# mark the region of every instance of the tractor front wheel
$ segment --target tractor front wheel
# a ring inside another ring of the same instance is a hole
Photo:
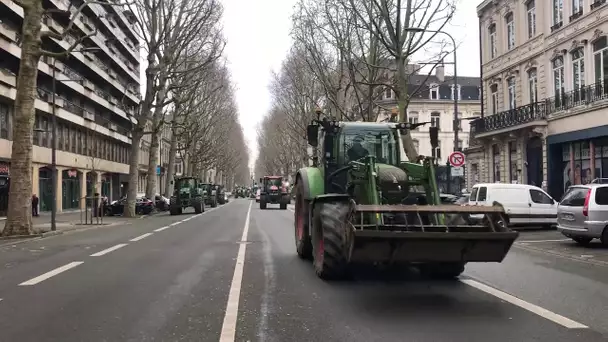
[[[313,225],[312,234],[314,266],[315,271],[320,278],[327,280],[338,280],[343,278],[347,275],[348,255],[350,251],[352,241],[350,229],[350,220],[354,211],[351,203],[346,202],[320,203],[314,206]]]
[[[294,215],[295,241],[297,254],[301,259],[312,259],[312,246],[308,220],[309,206],[304,197],[303,183],[299,182],[296,189],[296,195]]]
[[[202,200],[200,199],[196,199],[193,201],[193,205],[195,213],[198,214],[202,213],[204,210],[204,205]]]

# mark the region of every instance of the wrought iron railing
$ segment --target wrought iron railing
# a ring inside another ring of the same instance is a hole
[[[471,122],[471,130],[477,134],[484,133],[515,126],[538,120],[546,119],[547,111],[547,101],[542,101],[519,107],[506,111],[476,119]]]
[[[476,134],[485,133],[516,126],[539,120],[546,120],[548,115],[585,106],[603,100],[608,100],[608,79],[597,83],[559,94],[548,99],[491,115],[486,116],[475,120],[471,122],[471,130],[472,134]]]

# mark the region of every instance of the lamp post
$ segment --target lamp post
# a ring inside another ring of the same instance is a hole
[[[452,35],[444,31],[440,30],[432,30],[420,28],[408,28],[404,30],[407,32],[422,33],[426,32],[433,33],[440,33],[445,35],[449,37],[453,45],[454,52],[453,53],[453,63],[454,67],[453,86],[454,110],[453,119],[454,141],[454,151],[460,151],[461,148],[458,145],[459,137],[460,121],[458,117],[458,92],[457,94],[458,87],[457,64],[457,60],[456,45],[455,40]],[[448,62],[443,64],[449,64]]]

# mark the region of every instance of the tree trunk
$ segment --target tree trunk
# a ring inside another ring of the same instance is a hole
[[[148,176],[146,182],[146,198],[153,199],[157,192],[157,174],[158,154],[160,146],[160,130],[151,132],[151,141],[149,151],[149,160],[147,172]]]
[[[397,64],[399,91],[398,105],[400,122],[407,122],[408,118],[406,113],[408,102],[408,80],[406,68],[406,60],[403,58],[396,58],[395,60]],[[401,135],[403,147],[408,158],[411,162],[415,162],[418,156],[413,140],[409,131],[405,132],[407,133]]]
[[[176,158],[177,150],[177,136],[175,133],[175,123],[173,120],[172,125],[172,131],[170,145],[168,167],[166,173],[165,196],[170,196],[173,192],[173,185],[172,183],[174,179],[174,167]]]
[[[35,103],[37,87],[38,66],[41,44],[40,35],[43,10],[41,1],[31,1],[30,7],[24,8],[24,17],[22,29],[22,46],[20,66],[17,81],[16,99],[14,106],[14,119],[12,153],[10,169],[11,173],[7,218],[2,236],[14,235],[30,235],[32,231],[32,213],[31,209],[32,187],[32,173],[33,127],[35,120]]]
[[[123,215],[126,217],[136,217],[135,207],[139,176],[139,165],[140,145],[143,134],[143,130],[137,126],[132,133],[129,166],[129,179],[127,200],[128,204]]]

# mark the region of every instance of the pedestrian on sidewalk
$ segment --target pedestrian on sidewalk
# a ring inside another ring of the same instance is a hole
[[[33,194],[32,197],[32,216],[36,217],[39,216],[38,214],[38,210],[39,198],[35,195],[37,194]]]

